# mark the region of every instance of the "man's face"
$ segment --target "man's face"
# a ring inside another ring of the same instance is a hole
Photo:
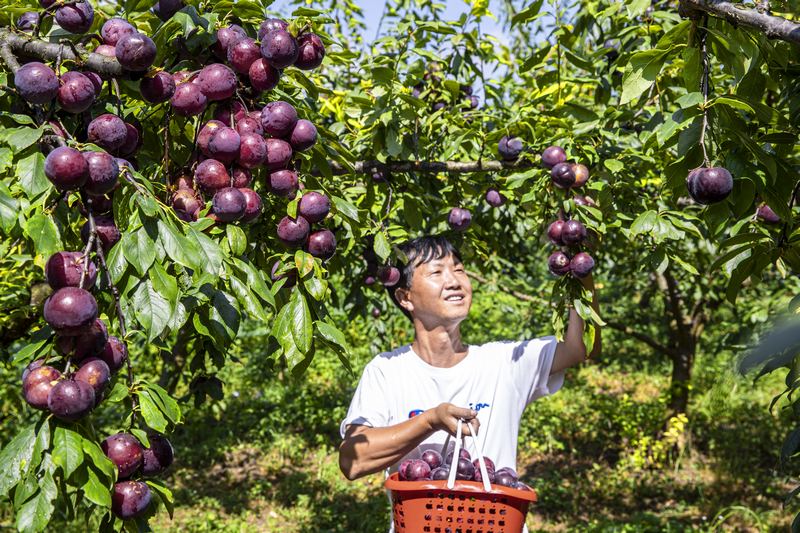
[[[472,295],[472,286],[462,263],[452,255],[416,266],[413,273],[411,287],[407,289],[399,289],[396,294],[404,308],[411,313],[413,317],[430,326],[458,324],[467,317],[471,305]]]

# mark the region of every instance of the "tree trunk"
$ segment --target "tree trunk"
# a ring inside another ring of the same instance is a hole
[[[670,387],[670,398],[668,406],[668,415],[670,418],[678,414],[687,412],[691,377],[695,356],[694,346],[689,347],[681,346],[679,351],[672,358],[673,364]]]

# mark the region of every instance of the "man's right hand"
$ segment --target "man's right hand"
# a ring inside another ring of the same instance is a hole
[[[427,411],[430,425],[432,430],[445,430],[455,437],[457,429],[457,423],[459,419],[469,422],[475,429],[476,436],[479,430],[480,422],[477,417],[478,413],[472,409],[459,407],[450,403],[441,403],[440,405]],[[471,430],[469,424],[462,424],[462,435],[471,435]]]

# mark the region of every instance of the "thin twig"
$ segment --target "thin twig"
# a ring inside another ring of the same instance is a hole
[[[97,238],[97,233],[94,218],[92,215],[92,201],[91,196],[86,195],[84,199],[84,204],[88,214],[89,228],[89,236],[83,254],[83,261],[84,265],[79,284],[79,288],[83,289],[88,276],[90,259],[90,254]]]
[[[701,89],[703,96],[703,116],[699,142],[703,153],[704,167],[710,167],[710,163],[705,144],[705,136],[708,125],[708,109],[707,105],[709,88],[709,63],[707,51],[707,46],[706,42],[708,33],[706,28],[709,16],[705,15],[700,28],[700,36],[701,58],[703,73],[701,80]]]

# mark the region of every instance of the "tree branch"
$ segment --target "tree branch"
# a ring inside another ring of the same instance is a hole
[[[605,319],[606,326],[621,332],[642,342],[659,352],[672,358],[675,354],[674,351],[667,347],[659,343],[651,337],[645,334],[634,331],[630,326],[625,325]]]
[[[347,167],[337,162],[331,161],[330,164],[333,174],[337,175],[354,173],[393,172],[445,172],[460,173],[483,172],[494,172],[504,170],[521,170],[540,167],[537,162],[527,161],[510,162],[502,161],[468,161],[464,162],[452,161],[394,161],[382,162],[373,160],[355,162],[351,167]]]
[[[703,11],[728,22],[735,26],[741,26],[761,31],[770,39],[778,39],[793,43],[800,44],[800,23],[780,17],[759,12],[755,10],[739,8],[733,3],[722,0],[680,0],[683,4],[695,10]]]
[[[86,57],[78,56],[74,51],[58,43],[52,43],[39,39],[35,39],[30,35],[15,33],[6,28],[0,28],[0,51],[7,47],[16,56],[25,56],[47,61],[56,61],[61,50],[61,59],[81,62],[88,69],[102,75],[117,77],[130,77],[129,73],[123,69],[116,59],[99,54],[86,52]],[[3,56],[4,61],[8,64],[7,58]],[[13,66],[9,66],[13,71]]]

